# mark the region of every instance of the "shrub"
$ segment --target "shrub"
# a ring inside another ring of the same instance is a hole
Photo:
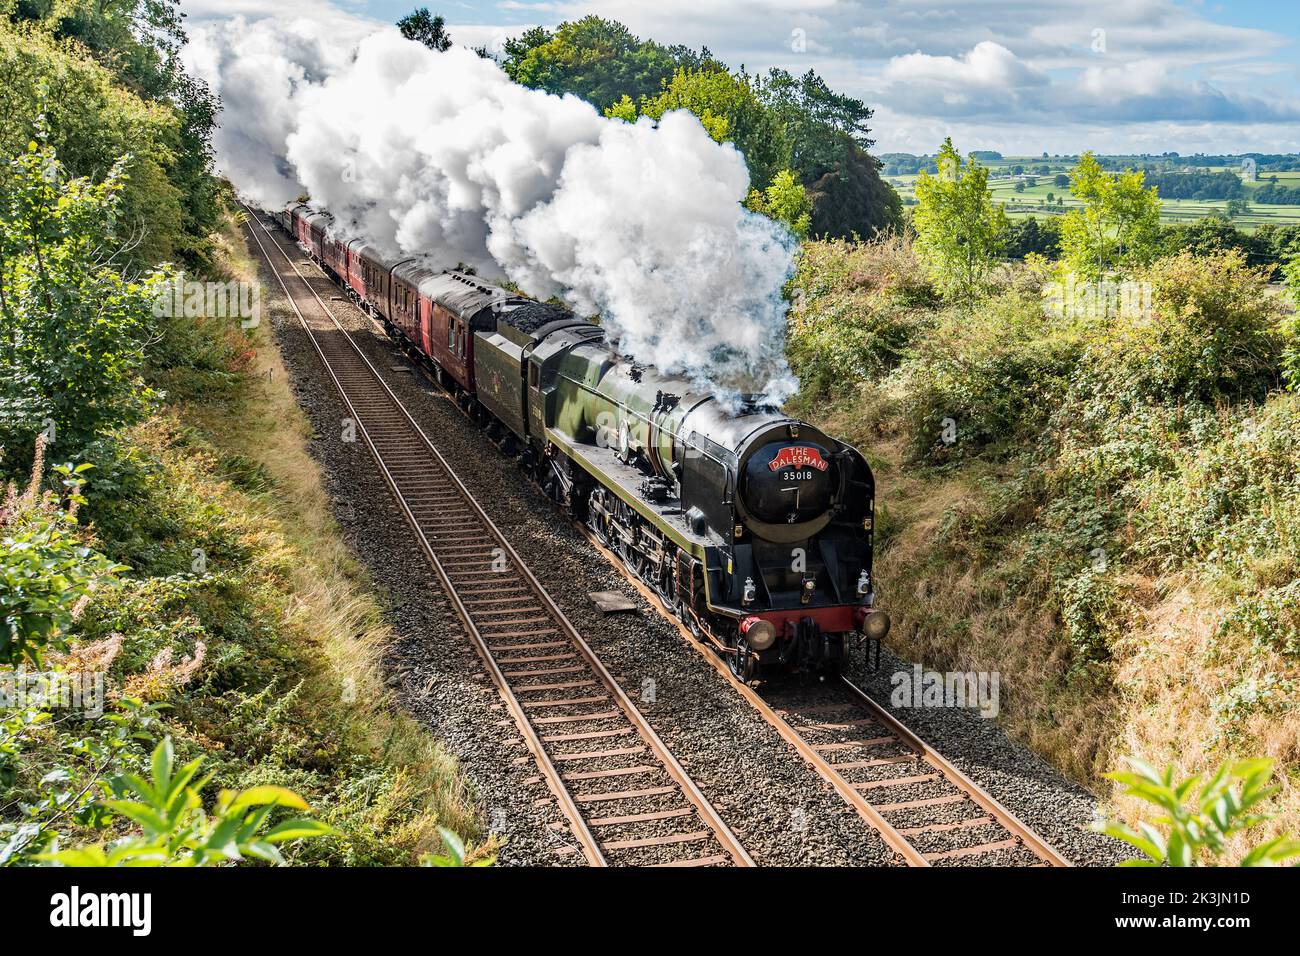
[[[893,237],[869,242],[837,240],[807,243],[792,285],[793,300],[787,354],[803,385],[803,396],[837,396],[848,393],[861,382],[880,378],[897,365],[923,320],[918,307],[935,302],[937,293],[919,271],[909,243]]]
[[[1137,277],[1151,286],[1152,314],[1124,315],[1094,331],[1084,365],[1083,385],[1120,403],[1152,401],[1172,404],[1176,402],[1261,399],[1277,382],[1283,343],[1279,326],[1282,313],[1277,299],[1268,293],[1266,270],[1249,268],[1240,252],[1229,251],[1201,257],[1185,253],[1158,261]]]
[[[153,305],[165,276],[159,272],[149,273],[142,282],[128,281],[106,263],[102,250],[116,245],[114,230],[125,171],[118,165],[101,184],[67,177],[53,150],[33,142],[24,154],[11,162],[0,182],[0,340],[6,344],[0,351],[0,445],[11,450],[29,446],[39,431],[63,454],[81,458],[90,444],[110,430],[139,418],[149,394],[139,378]]]
[[[1116,822],[1101,825],[1098,829],[1139,849],[1145,858],[1130,859],[1122,866],[1196,866],[1215,863],[1224,855],[1228,838],[1266,823],[1270,818],[1259,807],[1279,791],[1269,783],[1273,773],[1272,760],[1256,759],[1222,764],[1214,775],[1203,784],[1199,775],[1178,781],[1171,765],[1162,772],[1141,761],[1131,760],[1134,770],[1105,775],[1125,786],[1124,795],[1140,799],[1162,811],[1151,823],[1141,823],[1137,830]],[[1241,861],[1241,866],[1271,866],[1300,856],[1300,841],[1282,836],[1254,847]]]
[[[237,793],[225,789],[219,794],[212,814],[204,808],[200,795],[211,777],[196,780],[202,757],[175,768],[173,743],[168,736],[153,750],[150,779],[127,773],[109,781],[114,798],[101,802],[108,814],[122,817],[139,827],[142,832],[110,843],[63,850],[53,849],[37,858],[67,866],[214,866],[251,859],[278,864],[285,863],[277,845],[293,840],[330,834],[330,827],[306,817],[283,819],[269,827],[271,813],[280,807],[308,813],[310,808],[296,793],[282,787],[260,786]]]
[[[79,495],[84,467],[58,466],[64,489],[63,502],[51,492],[42,492],[43,446],[39,442],[30,485],[21,496],[11,484],[0,517],[0,665],[31,664],[39,668],[45,648],[66,649],[69,629],[96,586],[111,579],[114,571],[124,570],[93,550],[77,527],[76,508],[85,500]]]
[[[1007,443],[1046,425],[1050,412],[1064,393],[1081,344],[1074,330],[1060,326],[1048,319],[1038,295],[1009,291],[989,300],[972,313],[952,309],[940,314],[936,324],[899,373],[906,396],[903,403],[916,454],[941,459]]]

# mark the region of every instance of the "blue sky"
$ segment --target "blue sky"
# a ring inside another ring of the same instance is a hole
[[[1100,151],[1300,151],[1300,22],[1296,0],[1241,0],[1228,4],[1146,0],[813,0],[435,0],[426,5],[446,17],[456,42],[491,45],[531,24],[551,25],[592,12],[622,21],[642,37],[709,49],[729,64],[760,71],[775,65],[797,72],[816,69],[835,87],[860,97],[877,110],[873,126],[879,150],[932,151],[944,135],[952,135],[962,150],[993,148],[1012,153]],[[358,18],[390,23],[425,0],[182,0],[196,21],[239,12],[251,17],[315,16],[325,3]]]

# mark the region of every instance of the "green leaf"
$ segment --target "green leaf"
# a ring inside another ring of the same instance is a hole
[[[310,811],[310,807],[303,798],[291,790],[282,787],[272,786],[257,786],[244,791],[235,797],[231,807],[233,809],[266,804],[285,807],[302,811]]]
[[[279,823],[265,834],[263,839],[269,843],[280,843],[300,838],[331,835],[337,831],[320,821],[304,818],[296,818]]]

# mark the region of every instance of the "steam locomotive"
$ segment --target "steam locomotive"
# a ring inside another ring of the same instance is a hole
[[[621,355],[605,341],[605,331],[563,308],[521,297],[461,271],[433,272],[414,258],[390,261],[364,240],[339,238],[329,215],[301,205],[271,217],[423,363],[495,444],[509,452],[560,508],[585,525],[701,639],[712,643],[745,682],[776,672],[836,673],[854,642],[880,642],[891,627],[888,614],[877,608],[872,569],[874,477],[862,454],[811,425],[752,403],[735,412],[688,382]]]

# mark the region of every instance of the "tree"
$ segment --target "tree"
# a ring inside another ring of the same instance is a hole
[[[795,236],[801,240],[807,237],[811,223],[812,204],[803,185],[791,170],[782,170],[775,175],[771,184],[764,190],[752,190],[745,203],[746,207],[787,225]]]
[[[784,70],[773,69],[755,84],[757,96],[776,114],[784,129],[791,148],[790,167],[807,183],[845,164],[854,145],[865,151],[873,145],[868,124],[873,111],[859,100],[832,91],[822,78],[812,70],[797,79]]]
[[[1229,218],[1232,219],[1249,214],[1250,210],[1249,202],[1243,198],[1230,199],[1226,204],[1226,212]]]
[[[420,43],[437,52],[444,52],[452,46],[452,40],[445,28],[445,18],[441,15],[431,15],[427,7],[421,7],[399,20],[397,26],[404,37]]]
[[[766,187],[787,162],[791,150],[778,117],[759,100],[746,75],[735,76],[724,70],[712,69],[690,71],[683,68],[676,71],[669,83],[658,96],[643,98],[634,112],[659,120],[668,111],[684,109],[696,115],[714,140],[733,142],[745,158],[750,172],[751,183],[760,188]],[[607,115],[628,119],[634,118],[630,96],[625,96],[606,111]]]
[[[1005,253],[1009,258],[1023,259],[1030,254],[1036,254],[1048,258],[1055,258],[1059,253],[1059,218],[1051,216],[1045,218],[1041,223],[1033,215],[1010,222],[1005,240]]]
[[[153,307],[168,277],[160,272],[149,273],[140,281],[127,281],[113,269],[106,251],[121,242],[115,233],[124,173],[120,163],[101,184],[67,176],[52,148],[33,142],[21,156],[9,162],[0,182],[0,445],[10,450],[32,447],[38,433],[44,433],[60,457],[77,457],[102,434],[137,418],[150,394],[138,377],[151,327]]]
[[[1067,174],[1061,173],[1055,176],[1053,180],[1053,185],[1062,188],[1070,186],[1070,178]]]
[[[807,185],[809,197],[813,204],[811,234],[825,238],[872,237],[901,225],[903,204],[896,190],[879,176],[880,163],[865,151],[855,146],[850,151],[844,163]]]
[[[654,42],[641,40],[620,23],[591,15],[576,21],[563,22],[553,33],[539,26],[505,42],[502,68],[519,84],[557,94],[574,93],[604,111],[626,97],[639,104],[643,97],[656,97],[680,67],[692,71],[717,68],[725,70],[706,49],[696,53],[683,47],[665,47]]]
[[[935,176],[923,171],[917,178],[915,189],[918,204],[912,217],[917,234],[917,249],[939,287],[950,297],[972,297],[982,293],[989,273],[1002,251],[1008,226],[1005,211],[993,201],[987,185],[988,170],[971,158],[964,164],[949,137],[940,148],[937,160],[939,173]]]
[[[1159,252],[1159,227],[1160,205],[1156,190],[1144,188],[1144,173],[1131,170],[1114,174],[1106,172],[1092,152],[1084,152],[1071,176],[1071,193],[1083,206],[1066,214],[1062,227],[1063,258],[1073,272],[1094,280],[1111,270],[1143,265],[1152,261]]]
[[[759,97],[778,117],[790,147],[788,166],[802,179],[812,203],[811,230],[814,235],[830,238],[868,237],[899,224],[902,203],[894,189],[880,177],[882,164],[866,151],[873,145],[868,124],[873,111],[860,100],[834,92],[814,70],[796,78],[784,70],[774,69],[754,84]]]
[[[34,22],[61,41],[74,41],[98,62],[123,78],[128,86],[151,99],[164,100],[175,91],[178,78],[185,75],[177,55],[187,41],[177,0],[59,0],[55,2],[26,2],[18,4],[13,14],[14,19]]]
[[[187,41],[177,0],[25,0],[14,7],[12,18],[30,25],[11,38],[3,17],[0,22],[0,125],[5,155],[17,154],[31,137],[30,120],[39,113],[48,115],[51,143],[73,173],[100,176],[128,149],[133,157],[123,195],[122,215],[134,233],[122,255],[136,265],[150,266],[161,260],[179,258],[194,267],[207,263],[213,247],[211,240],[221,213],[217,182],[212,175],[211,137],[219,105],[206,84],[185,72],[179,53]]]

